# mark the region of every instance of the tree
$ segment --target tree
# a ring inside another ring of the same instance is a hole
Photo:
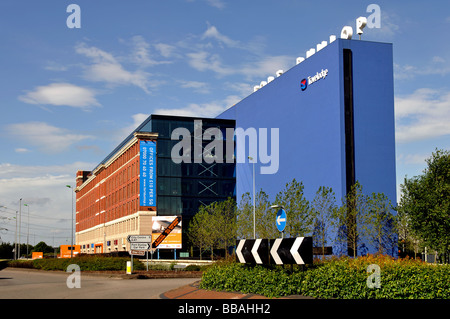
[[[336,215],[336,210],[338,209],[336,203],[335,195],[332,188],[321,186],[316,193],[315,197],[312,204],[312,211],[314,218],[314,231],[313,235],[314,245],[322,248],[323,257],[325,251],[325,247],[328,242],[329,236],[329,230],[333,224],[333,220]]]
[[[313,228],[314,217],[312,216],[309,203],[304,196],[304,187],[302,182],[298,183],[294,178],[291,183],[287,183],[285,189],[277,194],[275,200],[274,204],[283,206],[286,212],[288,220],[285,230],[286,236],[295,237],[303,237],[312,232]]]
[[[274,214],[270,207],[271,206],[268,195],[264,191],[260,190],[256,195],[255,212],[256,238],[275,238],[279,236],[274,221]],[[237,238],[253,238],[253,202],[249,193],[247,191],[242,197],[237,210]]]
[[[401,257],[405,257],[407,255],[414,256],[415,259],[419,251],[419,247],[423,246],[419,238],[412,231],[410,226],[411,222],[410,222],[408,214],[403,210],[397,207],[397,213],[396,220],[398,235],[398,245],[399,251]]]
[[[229,256],[228,255],[228,247],[235,245],[236,235],[236,203],[233,198],[229,198],[225,201],[212,203],[213,218],[216,229],[216,234],[218,247],[225,249],[225,257]]]
[[[215,248],[220,248],[225,249],[225,253],[227,256],[227,250],[229,246],[234,246],[236,237],[236,204],[234,199],[229,198],[225,201],[219,202],[214,202],[207,206],[200,206],[198,213],[190,220],[188,231],[190,241],[200,249],[200,259],[203,252],[209,249],[211,252],[211,258],[213,258],[213,252]]]
[[[188,231],[188,235],[190,240],[195,246],[199,248],[200,252],[200,259],[202,259],[202,255],[206,250],[210,249],[212,245],[209,226],[211,217],[209,213],[202,205],[199,210],[189,222]]]
[[[32,250],[32,252],[36,252],[51,253],[53,252],[53,247],[47,245],[45,242],[42,241],[37,244],[36,244]]]
[[[399,208],[402,213],[407,215],[410,229],[416,237],[420,238],[425,245],[438,251],[440,255],[447,253],[450,249],[450,152],[446,150],[436,150],[426,161],[427,165],[422,175],[416,176],[409,179],[405,177],[404,182],[401,186],[402,195]]]
[[[4,242],[0,244],[0,259],[11,259],[14,254],[13,250],[14,248],[14,244],[6,243]]]
[[[370,225],[367,210],[367,198],[363,193],[361,184],[357,181],[344,198],[342,206],[336,210],[336,222],[335,226],[337,229],[337,234],[336,241],[347,246],[347,254],[350,256],[356,257],[359,248],[362,254],[368,251],[362,239],[368,234]]]
[[[369,230],[369,238],[376,248],[379,254],[389,254],[393,255],[397,240],[396,228],[397,229],[395,216],[392,212],[393,209],[390,201],[387,196],[382,193],[372,193],[367,199],[368,216]]]

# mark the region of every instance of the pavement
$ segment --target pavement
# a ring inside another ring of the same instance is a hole
[[[269,298],[261,295],[255,294],[248,294],[237,292],[230,292],[199,289],[200,279],[194,283],[177,288],[163,293],[159,295],[159,299],[313,299],[315,298],[298,295],[295,295],[278,298]]]

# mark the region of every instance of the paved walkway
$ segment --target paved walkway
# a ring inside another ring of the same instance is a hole
[[[168,291],[159,295],[160,299],[272,299],[261,295],[253,294],[247,294],[235,292],[225,292],[205,290],[199,288],[200,280],[188,285],[187,285]],[[290,296],[279,298],[271,298],[274,299],[314,299],[314,298],[296,295],[292,295],[294,296]]]

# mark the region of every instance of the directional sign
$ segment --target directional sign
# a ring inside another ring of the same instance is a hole
[[[281,232],[284,231],[285,227],[286,227],[287,217],[286,213],[284,209],[279,209],[276,215],[276,225],[277,229]]]
[[[269,259],[270,261],[269,254],[269,240],[267,239],[256,239],[254,244],[251,250],[253,256],[257,264],[269,264]]]
[[[242,240],[238,240],[237,243],[236,255],[239,262],[243,263],[262,264],[269,264],[270,257],[269,256],[269,239],[244,239]]]
[[[284,239],[280,238],[271,240],[267,239],[248,239],[238,240],[236,252],[237,259],[240,263],[263,264],[276,264],[280,265],[285,264],[312,264],[313,258],[312,237],[297,237]]]
[[[133,243],[151,243],[152,241],[152,236],[150,235],[128,235],[127,240],[128,242]]]
[[[252,248],[255,242],[255,239],[245,239],[239,241],[236,253],[240,262],[243,263],[252,263],[252,264],[256,263],[256,262],[251,251]]]
[[[270,254],[275,264],[311,264],[313,260],[312,237],[298,237],[296,238],[276,239],[271,243],[271,247]]]
[[[129,252],[130,254],[131,255],[145,256],[146,253],[145,250],[132,250]]]
[[[148,243],[130,243],[130,250],[148,250],[150,248],[150,244]]]

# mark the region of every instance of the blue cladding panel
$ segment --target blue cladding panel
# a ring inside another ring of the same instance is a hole
[[[236,119],[236,127],[245,129],[252,128],[279,128],[279,168],[277,174],[265,175],[260,173],[260,167],[265,165],[260,163],[259,156],[256,165],[256,188],[269,194],[271,201],[293,178],[304,183],[306,197],[311,201],[320,186],[328,186],[333,188],[339,205],[346,191],[345,127],[343,65],[343,49],[351,49],[353,59],[353,86],[355,153],[355,170],[356,178],[362,185],[365,193],[382,192],[395,204],[396,200],[395,141],[392,44],[338,39],[303,62],[295,66],[276,79],[221,114],[219,118]],[[253,193],[252,162],[236,164],[236,176],[237,200],[246,192]],[[306,87],[303,91],[301,87],[302,80],[326,69],[328,70],[327,76]]]
[[[344,143],[342,127],[343,119],[341,104],[341,79],[339,47],[338,42],[334,42],[308,59],[288,71],[222,114],[221,118],[236,118],[236,127],[246,128],[279,128],[280,143],[279,148],[279,169],[277,173],[272,175],[264,175],[260,174],[261,163],[256,163],[256,187],[265,191],[273,198],[289,182],[294,178],[304,183],[308,198],[314,195],[320,185],[327,185],[333,187],[340,198],[342,188],[345,184],[345,170],[343,151]],[[252,163],[237,163],[237,199],[245,192],[252,192]],[[302,91],[301,86],[301,80],[314,75],[322,70],[328,70],[327,76],[308,86],[306,90]]]
[[[395,204],[396,200],[395,139],[393,76],[392,44],[357,41],[343,41],[343,46],[352,50],[353,54],[353,82],[354,102],[355,154],[356,177],[363,187],[365,193],[382,192]]]

